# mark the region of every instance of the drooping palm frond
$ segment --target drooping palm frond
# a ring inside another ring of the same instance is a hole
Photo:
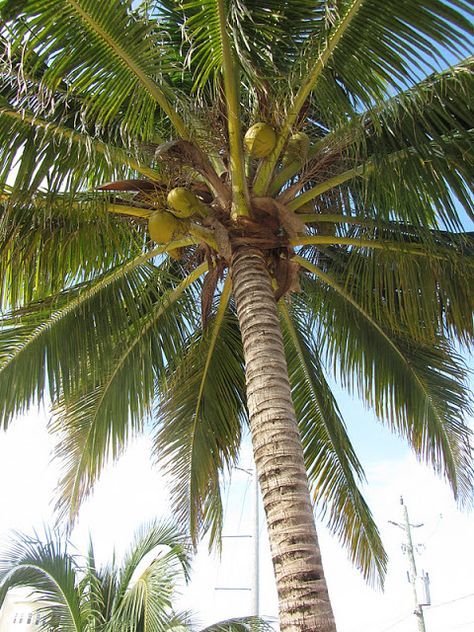
[[[473,89],[473,62],[471,58],[441,73],[435,74],[408,91],[390,100],[382,107],[368,113],[364,118],[364,123],[372,128],[356,151],[364,155],[371,155],[371,169],[360,190],[358,206],[368,208],[374,206],[382,217],[385,210],[408,222],[431,223],[434,227],[438,221],[459,231],[462,223],[459,219],[459,206],[472,216],[473,210],[471,192],[474,164],[469,148],[472,144],[474,131],[474,113],[469,95]],[[402,186],[410,180],[410,187]]]
[[[116,327],[109,336],[102,353],[89,358],[89,366],[99,362],[100,370],[93,372],[89,369],[89,379],[82,382],[69,392],[62,392],[57,400],[52,427],[59,437],[57,455],[63,463],[63,473],[58,486],[58,512],[72,521],[76,518],[81,502],[90,492],[93,485],[109,460],[118,458],[130,440],[143,426],[152,409],[156,394],[156,384],[189,335],[189,328],[193,325],[192,304],[185,291],[206,271],[207,264],[202,264],[178,284],[167,288],[154,304],[121,332]]]
[[[347,219],[341,216],[341,220],[334,225],[341,237],[329,238],[334,244],[341,243],[341,247],[329,247],[323,256],[317,247],[307,246],[304,250],[305,259],[320,266],[322,273],[329,269],[340,275],[343,287],[358,287],[359,300],[364,308],[376,315],[379,320],[397,329],[401,326],[409,331],[411,336],[426,342],[436,339],[440,331],[467,344],[472,341],[474,323],[472,318],[473,300],[471,289],[474,279],[473,238],[471,234],[456,234],[440,231],[426,231],[417,227],[401,223],[362,222],[357,226],[358,218],[352,216],[353,223],[344,223]],[[316,235],[304,241],[308,243],[325,239]],[[316,224],[320,220],[316,214]]]
[[[211,542],[218,540],[223,516],[220,495],[220,475],[236,461],[240,445],[242,419],[245,415],[241,344],[235,318],[227,312],[230,288],[228,279],[224,286],[220,304],[214,317],[203,332],[196,332],[184,357],[180,357],[178,366],[172,366],[173,372],[161,387],[155,455],[168,465],[173,474],[172,487],[173,500],[179,519],[190,531],[195,544],[200,534],[210,530]]]
[[[143,325],[144,314],[167,292],[174,281],[165,264],[158,268],[145,262],[154,255],[152,251],[135,258],[88,282],[78,284],[46,300],[30,303],[28,307],[6,315],[0,321],[0,339],[2,343],[2,351],[0,357],[1,392],[2,404],[0,408],[3,427],[7,427],[9,420],[34,402],[38,402],[47,394],[50,401],[55,402],[61,396],[67,399],[82,391],[85,384],[93,383],[109,363],[111,340],[126,336],[131,326],[139,330]],[[93,323],[93,327],[84,329],[84,322]]]
[[[464,412],[470,408],[464,385],[466,374],[462,361],[442,338],[428,343],[413,339],[401,324],[397,329],[382,321],[376,313],[371,313],[359,304],[356,283],[347,289],[337,273],[325,272],[303,259],[298,259],[304,267],[315,275],[314,280],[306,283],[307,304],[312,310],[319,346],[324,350],[338,377],[346,387],[357,392],[376,412],[378,416],[409,441],[418,456],[431,464],[447,478],[460,504],[471,504],[473,475],[469,442],[470,433],[463,421]],[[323,332],[331,330],[330,338]]]
[[[372,583],[383,583],[387,559],[378,531],[370,511],[359,490],[357,482],[364,478],[363,471],[346,432],[345,425],[331,390],[325,378],[316,348],[312,343],[311,326],[304,322],[304,306],[297,301],[291,309],[280,301],[283,334],[295,409],[302,439],[308,475],[316,506],[328,523],[330,530],[337,535],[348,550],[352,561]]]
[[[33,111],[26,110],[20,105],[2,100],[0,104],[0,136],[2,143],[0,155],[2,178],[2,183],[10,176],[12,170],[16,171],[13,187],[17,197],[25,197],[34,193],[46,182],[50,191],[58,190],[66,188],[72,192],[85,186],[93,186],[105,181],[124,177],[133,169],[149,177],[159,177],[159,175],[130,153],[111,143],[83,132],[79,132],[57,116],[42,117]]]
[[[8,201],[0,212],[0,273],[2,280],[0,288],[0,309],[5,313],[19,306],[45,299],[60,292],[65,288],[84,282],[90,281],[123,263],[126,267],[128,259],[139,256],[147,248],[143,229],[130,230],[129,225],[107,212],[106,199],[91,195],[85,196],[74,201],[63,196],[38,196],[29,203],[18,202],[14,206]]]
[[[124,177],[132,170],[137,170],[148,177],[157,178],[158,174],[146,164],[149,160],[135,143],[132,148],[119,132],[119,124],[115,122],[108,125],[106,129],[96,127],[85,110],[86,104],[78,94],[71,94],[68,84],[63,82],[58,86],[48,86],[49,65],[31,49],[28,55],[20,42],[17,49],[9,45],[8,35],[3,34],[0,40],[6,52],[0,60],[0,135],[1,139],[0,166],[1,182],[11,181],[16,198],[23,199],[34,194],[41,187],[46,187],[50,196],[55,191],[67,189],[69,196],[82,187],[91,187],[108,180]]]

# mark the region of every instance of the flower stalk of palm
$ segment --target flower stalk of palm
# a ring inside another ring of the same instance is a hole
[[[455,347],[473,340],[473,238],[462,230],[461,213],[472,214],[473,65],[470,56],[443,71],[435,70],[436,49],[456,59],[470,54],[471,8],[461,0],[387,0],[382,11],[377,0],[264,2],[221,0],[143,3],[83,0],[5,0],[0,4],[4,45],[0,115],[2,195],[1,248],[3,327],[0,336],[0,401],[3,426],[32,403],[50,397],[64,471],[59,486],[58,509],[73,519],[109,457],[118,458],[131,437],[150,423],[155,433],[155,454],[172,471],[174,508],[195,539],[208,530],[216,540],[222,521],[219,478],[237,459],[243,429],[248,420],[267,521],[279,596],[281,630],[335,630],[313,518],[313,501],[368,580],[382,579],[387,560],[375,524],[356,483],[364,476],[325,374],[328,370],[365,400],[390,427],[408,440],[417,454],[446,476],[460,502],[472,498],[472,464],[463,413],[469,404],[463,363]]]

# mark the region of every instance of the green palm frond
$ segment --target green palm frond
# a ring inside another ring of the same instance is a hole
[[[454,197],[468,214],[473,212],[470,188],[473,172],[472,154],[469,149],[473,139],[473,113],[469,95],[473,89],[472,58],[441,73],[436,73],[424,81],[336,128],[312,148],[306,165],[296,163],[290,171],[283,169],[281,174],[290,177],[304,166],[300,177],[290,188],[283,190],[281,197],[290,201],[289,208],[295,210],[314,200],[316,211],[322,204],[321,195],[331,191],[333,204],[355,207],[366,215],[382,219],[396,216],[404,221],[434,226],[441,220],[460,229],[459,210],[453,202]],[[334,197],[334,189],[340,187],[351,194],[345,198]],[[272,191],[284,185],[283,178],[276,174]],[[411,187],[403,186],[409,179]],[[302,191],[294,200],[290,198]]]
[[[117,458],[134,435],[142,429],[144,422],[151,412],[156,394],[156,383],[187,338],[192,324],[192,304],[186,290],[208,269],[206,263],[199,266],[180,283],[166,289],[154,304],[129,325],[128,330],[120,331],[116,328],[109,334],[102,351],[89,358],[89,362],[99,364],[99,369],[90,374],[91,378],[67,393],[63,391],[56,404],[52,428],[59,436],[57,455],[63,463],[63,473],[59,483],[57,509],[60,515],[69,517],[70,522],[76,518],[81,502],[90,492],[101,471],[110,458]]]
[[[188,44],[187,59],[193,70],[193,75],[195,82],[193,89],[198,91],[208,84],[209,79],[216,80],[216,75],[220,72],[223,61],[223,49],[222,34],[220,29],[218,1],[214,0],[206,0],[202,2],[188,0],[184,3],[181,10],[184,17],[183,26]]]
[[[132,632],[155,630],[165,630],[169,617],[168,613],[171,608],[174,588],[173,573],[165,561],[157,558],[143,571],[130,588],[123,596],[119,607],[116,612],[116,617],[112,618],[110,629],[117,629],[118,625],[125,623],[126,627]]]
[[[297,303],[291,310],[281,301],[279,306],[293,398],[304,449],[307,471],[315,502],[323,517],[327,517],[329,527],[340,539],[349,552],[352,561],[372,583],[383,583],[387,562],[387,557],[371,513],[358,488],[357,481],[363,478],[363,471],[346,432],[345,425],[331,390],[325,378],[315,346],[311,342],[311,326],[303,322],[304,306]]]
[[[84,195],[75,200],[67,199],[65,195],[53,196],[37,196],[29,202],[10,204],[10,199],[0,211],[0,273],[2,280],[0,287],[0,310],[8,311],[23,305],[45,299],[60,292],[66,287],[90,281],[123,263],[126,267],[129,259],[139,257],[146,247],[144,230],[137,225],[132,231],[128,223],[108,213],[104,196]]]
[[[194,90],[201,91],[210,80],[216,81],[222,70],[223,96],[225,104],[223,113],[226,117],[229,143],[229,155],[232,171],[233,206],[236,214],[248,216],[248,197],[247,182],[245,177],[240,116],[240,90],[237,78],[238,66],[228,30],[226,0],[218,0],[192,1],[188,0],[183,7],[186,15],[183,27],[189,44],[188,57],[193,66],[194,74]]]
[[[196,332],[184,357],[180,357],[169,378],[162,386],[155,454],[172,468],[173,479],[172,486],[173,500],[179,520],[190,530],[194,543],[203,531],[211,530],[211,541],[218,539],[222,520],[222,510],[220,496],[220,474],[235,463],[240,445],[242,418],[244,414],[244,388],[241,343],[235,318],[227,312],[230,288],[228,279],[224,285],[220,304],[214,317],[203,332]]]
[[[143,140],[157,140],[155,125],[158,106],[168,118],[179,135],[184,138],[188,137],[187,129],[175,106],[176,99],[171,87],[164,78],[169,70],[170,58],[162,52],[167,44],[159,39],[159,33],[145,20],[132,11],[132,3],[107,0],[99,5],[93,0],[31,0],[20,4],[6,0],[2,6],[2,14],[9,39],[13,42],[12,53],[24,49],[25,69],[43,63],[49,67],[43,74],[44,85],[54,90],[63,81],[84,99],[87,118],[101,126],[107,125],[119,116],[122,133]],[[82,45],[75,45],[79,39]]]
[[[91,625],[94,620],[102,625],[108,618],[110,614],[109,602],[113,598],[115,591],[115,578],[114,569],[110,567],[100,568],[97,566],[93,542],[89,533],[89,543],[87,553],[81,561],[81,577],[76,579],[77,590],[79,594],[81,602],[81,616],[86,625]]]
[[[15,587],[28,587],[37,592],[39,601],[48,604],[45,614],[48,624],[53,622],[66,632],[83,632],[80,599],[75,586],[76,570],[74,559],[69,556],[62,540],[57,534],[47,532],[44,543],[36,536],[32,538],[18,533],[13,534],[9,547],[2,552],[0,559],[0,585],[3,592]]]
[[[360,117],[360,121],[366,128],[360,136],[365,136],[366,150],[377,155],[390,147],[392,151],[425,145],[432,140],[439,141],[456,133],[459,138],[468,138],[472,128],[473,109],[469,97],[472,90],[474,58],[469,57],[440,72],[435,72],[422,81],[390,98],[375,107],[368,110]]]
[[[395,329],[401,325],[406,328],[412,337],[427,341],[434,340],[441,331],[467,345],[473,340],[474,326],[472,316],[474,305],[471,288],[474,281],[473,235],[453,235],[439,231],[433,231],[427,235],[421,231],[417,231],[417,237],[408,230],[404,235],[397,235],[398,241],[418,239],[425,251],[425,257],[414,256],[401,245],[400,251],[369,251],[361,255],[354,252],[348,257],[345,272],[345,287],[361,286],[358,292],[360,302],[369,312],[377,314],[380,322],[389,323]],[[423,291],[423,301],[416,295]],[[367,291],[371,285],[373,291]]]
[[[423,226],[462,229],[460,208],[473,217],[473,206],[470,194],[473,164],[469,151],[474,135],[472,131],[463,139],[457,133],[438,142],[432,142],[405,150],[371,156],[368,160],[348,169],[342,164],[336,175],[331,175],[318,183],[310,179],[306,183],[304,178],[290,189],[283,191],[282,198],[288,199],[292,191],[303,192],[289,201],[288,208],[295,211],[312,205],[312,211],[325,213],[324,209],[327,204],[332,212],[349,213],[355,209],[366,216],[382,220],[395,219]],[[402,186],[409,180],[413,183],[411,187]],[[316,162],[312,168],[315,172],[318,166]]]
[[[292,80],[294,90],[287,101],[287,115],[282,124],[279,142],[262,167],[254,188],[259,196],[266,192],[279,157],[292,130],[297,125],[300,112],[311,100],[316,105],[312,118],[329,130],[338,125],[362,106],[366,108],[383,99],[390,89],[398,91],[423,78],[427,68],[435,71],[435,61],[432,55],[432,40],[446,48],[447,54],[469,54],[473,32],[472,23],[467,16],[472,15],[472,8],[464,1],[425,0],[416,4],[407,2],[402,5],[396,0],[389,0],[381,12],[378,0],[347,0],[329,8],[325,22],[315,22],[316,30],[301,45]],[[426,61],[424,67],[419,62],[421,55]]]
[[[342,285],[357,292],[360,305],[369,312],[375,314],[380,322],[386,323],[395,329],[401,326],[415,338],[428,342],[436,339],[440,331],[449,336],[453,336],[467,345],[471,342],[474,335],[472,313],[474,306],[471,288],[474,281],[474,243],[472,234],[454,234],[442,231],[426,231],[410,225],[397,223],[376,223],[375,227],[367,223],[344,225],[344,220],[338,224],[338,232],[349,237],[328,237],[328,243],[348,241],[351,248],[328,248],[326,257],[310,246],[304,249],[305,259],[319,265],[322,271],[331,270],[340,275]]]
[[[386,94],[389,86],[398,90],[426,74],[426,67],[435,70],[437,60],[433,54],[432,41],[436,41],[439,47],[444,47],[446,57],[450,54],[461,55],[470,50],[473,27],[469,17],[472,13],[472,9],[467,2],[455,0],[447,2],[439,0],[424,0],[415,4],[408,2],[401,4],[393,0],[386,1],[383,12],[377,0],[347,0],[333,7],[324,27],[320,26],[300,52],[300,57],[295,66],[295,83],[300,86],[296,102],[301,107],[312,90],[320,111],[330,116],[329,103],[326,99],[326,91],[333,93],[330,84],[336,76],[355,103],[361,102],[367,105]]]
[[[474,113],[469,95],[473,89],[473,58],[469,59],[441,73],[434,74],[413,88],[391,99],[381,107],[367,113],[363,118],[364,124],[372,129],[357,147],[356,153],[371,156],[372,166],[361,188],[359,206],[375,207],[383,217],[384,210],[394,213],[404,221],[432,222],[441,221],[459,230],[459,205],[472,216],[471,184],[474,171],[474,163],[470,149],[474,136]],[[410,179],[410,187],[402,186]],[[433,216],[425,218],[430,211]]]
[[[29,588],[41,615],[44,628],[74,632],[93,630],[132,632],[191,632],[197,628],[192,623],[193,613],[178,611],[172,607],[176,593],[176,585],[182,578],[189,579],[190,555],[187,539],[171,522],[154,521],[142,526],[136,533],[122,563],[118,565],[114,557],[111,563],[97,567],[92,540],[85,558],[71,553],[72,543],[57,533],[47,530],[42,538],[17,533],[13,534],[9,546],[0,553],[0,606],[10,587]],[[271,627],[258,617],[242,617],[219,622],[206,628],[206,632],[270,632]]]
[[[127,629],[148,632],[152,630],[165,630],[169,622],[172,599],[177,578],[184,574],[185,578],[189,577],[190,564],[189,551],[186,540],[172,524],[160,523],[153,523],[142,527],[137,533],[122,564],[115,599],[114,615],[110,623],[111,630],[126,621]],[[144,559],[155,550],[155,557],[137,578],[136,573]]]
[[[120,577],[120,582],[117,593],[118,597],[125,594],[133,580],[133,576],[142,560],[155,549],[159,549],[158,554],[170,567],[183,573],[185,578],[189,580],[190,568],[190,553],[186,537],[178,530],[174,524],[163,521],[142,525],[135,534],[132,542],[123,560]]]
[[[80,114],[71,115],[68,104],[57,112],[42,113],[26,108],[19,104],[0,99],[0,170],[2,185],[15,172],[13,188],[16,198],[24,199],[33,195],[46,184],[49,192],[68,189],[70,199],[74,191],[95,186],[107,181],[129,177],[130,173],[137,173],[155,180],[160,179],[160,173],[146,165],[147,157],[136,151],[127,150],[103,137],[83,131],[77,131],[76,119]]]
[[[302,41],[321,19],[323,12],[321,8],[304,0],[298,0],[284,6],[274,0],[243,0],[239,2],[226,2],[223,6],[226,12],[227,29],[241,70],[241,79],[247,88],[242,98],[246,100],[252,92],[257,91],[257,105],[264,107],[264,95],[268,95],[274,86],[270,86],[270,80],[284,82],[284,77],[290,68],[298,50],[298,43]],[[222,53],[220,36],[218,29],[217,3],[188,1],[177,7],[175,2],[169,0],[162,2],[155,12],[171,41],[177,46],[182,46],[192,87],[204,89],[214,95],[219,83],[217,79],[222,63]],[[248,117],[250,112],[242,111],[243,117]],[[267,103],[268,114],[272,110]]]
[[[378,416],[409,441],[418,456],[429,463],[446,477],[460,503],[471,504],[474,475],[470,458],[469,431],[463,421],[463,414],[470,407],[464,384],[466,373],[462,362],[446,342],[438,339],[430,343],[414,340],[402,325],[395,329],[382,322],[359,304],[356,290],[345,288],[336,275],[321,270],[303,259],[297,258],[301,265],[314,274],[316,279],[307,283],[306,289],[308,305],[312,311],[316,326],[320,327],[318,336],[319,342],[343,385],[355,391],[373,407]],[[331,330],[331,338],[325,335],[323,330]]]
[[[46,300],[31,304],[0,320],[0,339],[1,343],[0,366],[1,419],[3,427],[8,426],[9,420],[34,402],[41,401],[46,392],[53,403],[61,394],[66,398],[97,377],[108,358],[112,323],[115,337],[125,336],[132,323],[136,328],[143,324],[143,314],[152,306],[160,292],[168,291],[171,280],[166,264],[156,268],[145,261],[154,255],[154,251],[137,257],[88,282],[80,284]],[[84,329],[84,321],[94,323],[94,327]]]

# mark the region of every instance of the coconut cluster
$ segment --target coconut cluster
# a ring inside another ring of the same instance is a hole
[[[169,192],[167,198],[167,210],[157,210],[149,217],[148,226],[150,236],[156,243],[165,244],[169,242],[183,237],[188,233],[190,222],[190,218],[197,215],[202,216],[206,214],[207,210],[205,206],[193,192],[183,187],[176,187]]]
[[[276,145],[277,141],[277,135],[275,131],[269,124],[262,122],[258,122],[249,128],[244,137],[244,145],[247,152],[253,157],[261,159],[266,157],[272,152]],[[306,159],[310,145],[310,139],[306,133],[299,131],[294,134],[289,138],[283,160],[283,164],[288,164],[294,161],[302,161]]]
[[[208,215],[209,209],[198,197],[194,192],[181,186],[170,190],[167,196],[167,208],[153,212],[148,221],[149,236],[158,244],[166,244],[184,237],[188,234],[192,218],[202,218]],[[253,158],[262,159],[270,155],[277,143],[277,133],[270,124],[263,122],[257,122],[249,128],[245,134],[243,141],[246,152]],[[310,142],[309,137],[303,132],[297,132],[289,138],[283,158],[283,164],[288,164],[296,160],[304,161],[308,153]]]

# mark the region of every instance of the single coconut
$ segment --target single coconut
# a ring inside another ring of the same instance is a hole
[[[186,223],[178,219],[171,213],[162,210],[153,212],[148,221],[148,228],[150,236],[157,244],[166,244],[173,240],[182,236],[187,233],[187,227]]]
[[[275,130],[269,125],[263,122],[259,122],[250,127],[247,131],[244,137],[244,144],[246,149],[249,154],[257,158],[263,158],[269,155],[276,145],[277,138]]]
[[[191,191],[183,187],[176,187],[169,192],[167,198],[167,203],[171,211],[176,217],[185,218],[191,217],[193,215],[200,215],[207,214],[206,208],[202,201]]]
[[[284,156],[283,157],[283,164],[285,165],[295,161],[303,162],[307,157],[310,145],[310,137],[304,132],[299,131],[295,133],[289,138]]]

